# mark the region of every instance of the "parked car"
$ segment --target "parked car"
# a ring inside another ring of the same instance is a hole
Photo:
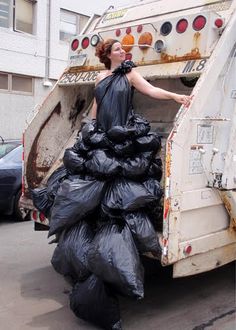
[[[19,200],[21,195],[22,181],[22,145],[20,140],[11,140],[5,141],[0,142],[0,212],[6,214],[14,214],[18,220],[23,220],[24,216],[22,211],[19,205]]]

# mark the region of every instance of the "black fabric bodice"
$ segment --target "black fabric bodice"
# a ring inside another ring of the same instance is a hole
[[[112,72],[112,75],[108,76],[102,80],[98,83],[95,89],[95,96],[97,104],[97,123],[98,127],[105,131],[107,131],[111,128],[115,126],[122,126],[126,124],[128,119],[132,112],[132,106],[133,88],[131,87],[127,77],[126,78],[126,73],[130,72],[133,66],[135,66],[133,62],[129,61],[125,61],[117,68]]]

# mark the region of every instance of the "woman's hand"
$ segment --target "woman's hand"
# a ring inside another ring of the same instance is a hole
[[[182,104],[186,107],[190,107],[188,106],[190,105],[193,95],[191,96],[178,94],[174,94],[173,99],[175,101],[178,103]]]

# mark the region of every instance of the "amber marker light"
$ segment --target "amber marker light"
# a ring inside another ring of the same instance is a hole
[[[145,32],[141,34],[138,41],[138,44],[141,49],[145,49],[150,47],[147,46],[151,46],[153,38],[151,33],[147,32]]]
[[[121,42],[122,47],[126,52],[130,52],[134,44],[134,42],[135,40],[133,35],[132,34],[128,34],[124,36]]]

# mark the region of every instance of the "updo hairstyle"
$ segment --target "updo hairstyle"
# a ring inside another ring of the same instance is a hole
[[[119,42],[118,40],[112,39],[108,39],[104,41],[100,41],[96,47],[95,56],[97,56],[99,58],[100,62],[104,64],[107,69],[110,69],[111,67],[111,62],[108,56],[111,52],[111,49],[114,43]]]

